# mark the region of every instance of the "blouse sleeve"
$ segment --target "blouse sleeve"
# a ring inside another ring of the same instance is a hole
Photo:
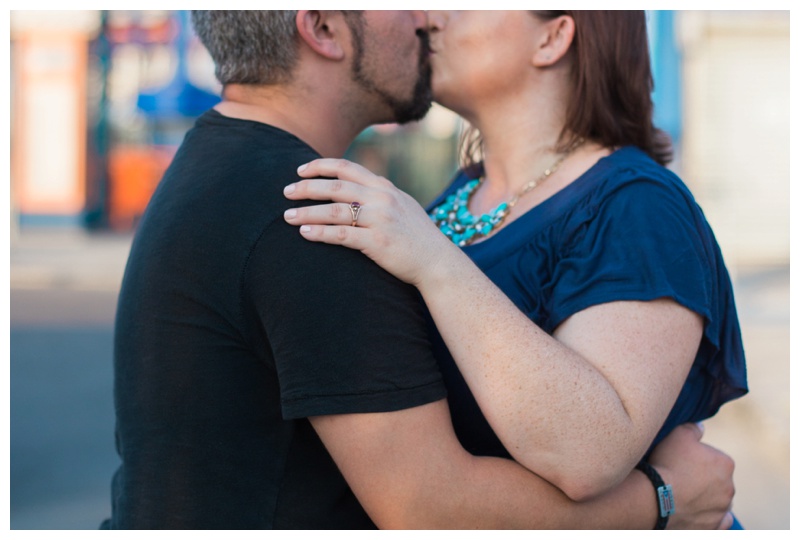
[[[562,242],[562,252],[556,263],[550,309],[550,332],[572,314],[594,305],[615,301],[646,301],[667,297],[703,316],[708,324],[713,318],[710,262],[686,194],[677,188],[654,180],[636,179],[587,201],[565,232]]]
[[[715,414],[722,404],[745,394],[747,390],[745,359],[730,279],[712,230],[690,193],[680,181],[671,177],[640,178],[633,175],[612,189],[598,189],[596,197],[589,197],[562,230],[560,253],[554,263],[553,289],[550,298],[550,319],[545,329],[551,332],[569,316],[591,306],[614,301],[648,301],[660,298],[669,298],[704,317],[703,338],[690,374],[678,399],[654,444],[679,423],[702,420]]]

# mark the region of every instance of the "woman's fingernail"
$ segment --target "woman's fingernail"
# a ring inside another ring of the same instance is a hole
[[[300,232],[302,233],[306,233],[311,231],[311,227],[307,225],[304,225],[300,227]]]
[[[294,209],[290,209],[285,211],[284,216],[287,219],[292,219],[296,217],[297,215],[297,210]]]
[[[298,166],[297,172],[300,173],[307,168],[308,164],[304,164],[299,167]]]
[[[284,194],[287,195],[288,195],[294,192],[296,188],[295,184],[290,184],[284,188]]]

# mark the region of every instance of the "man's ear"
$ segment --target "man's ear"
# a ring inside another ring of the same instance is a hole
[[[537,46],[532,59],[533,65],[537,67],[545,67],[553,65],[566,55],[574,39],[575,27],[574,21],[571,16],[564,15],[544,23],[544,32]]]
[[[334,11],[316,10],[298,10],[296,17],[296,24],[301,40],[319,55],[332,60],[342,60],[345,56],[344,40],[349,39],[348,29],[342,15]]]

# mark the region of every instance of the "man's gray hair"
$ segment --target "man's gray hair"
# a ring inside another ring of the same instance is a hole
[[[215,75],[222,85],[231,83],[248,84],[272,84],[288,82],[298,56],[298,34],[295,21],[297,10],[192,10],[192,20],[195,31],[215,62]]]

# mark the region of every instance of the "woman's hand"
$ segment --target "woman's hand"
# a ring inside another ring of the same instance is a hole
[[[293,225],[301,225],[300,232],[308,240],[341,245],[361,251],[385,269],[403,281],[419,286],[447,252],[461,252],[437,228],[421,206],[410,196],[397,188],[387,179],[377,176],[358,164],[342,159],[318,159],[300,167],[297,174],[307,179],[286,187],[283,194],[294,201],[307,199],[335,202],[287,210],[284,216],[287,222]],[[355,216],[350,204],[360,206]]]

